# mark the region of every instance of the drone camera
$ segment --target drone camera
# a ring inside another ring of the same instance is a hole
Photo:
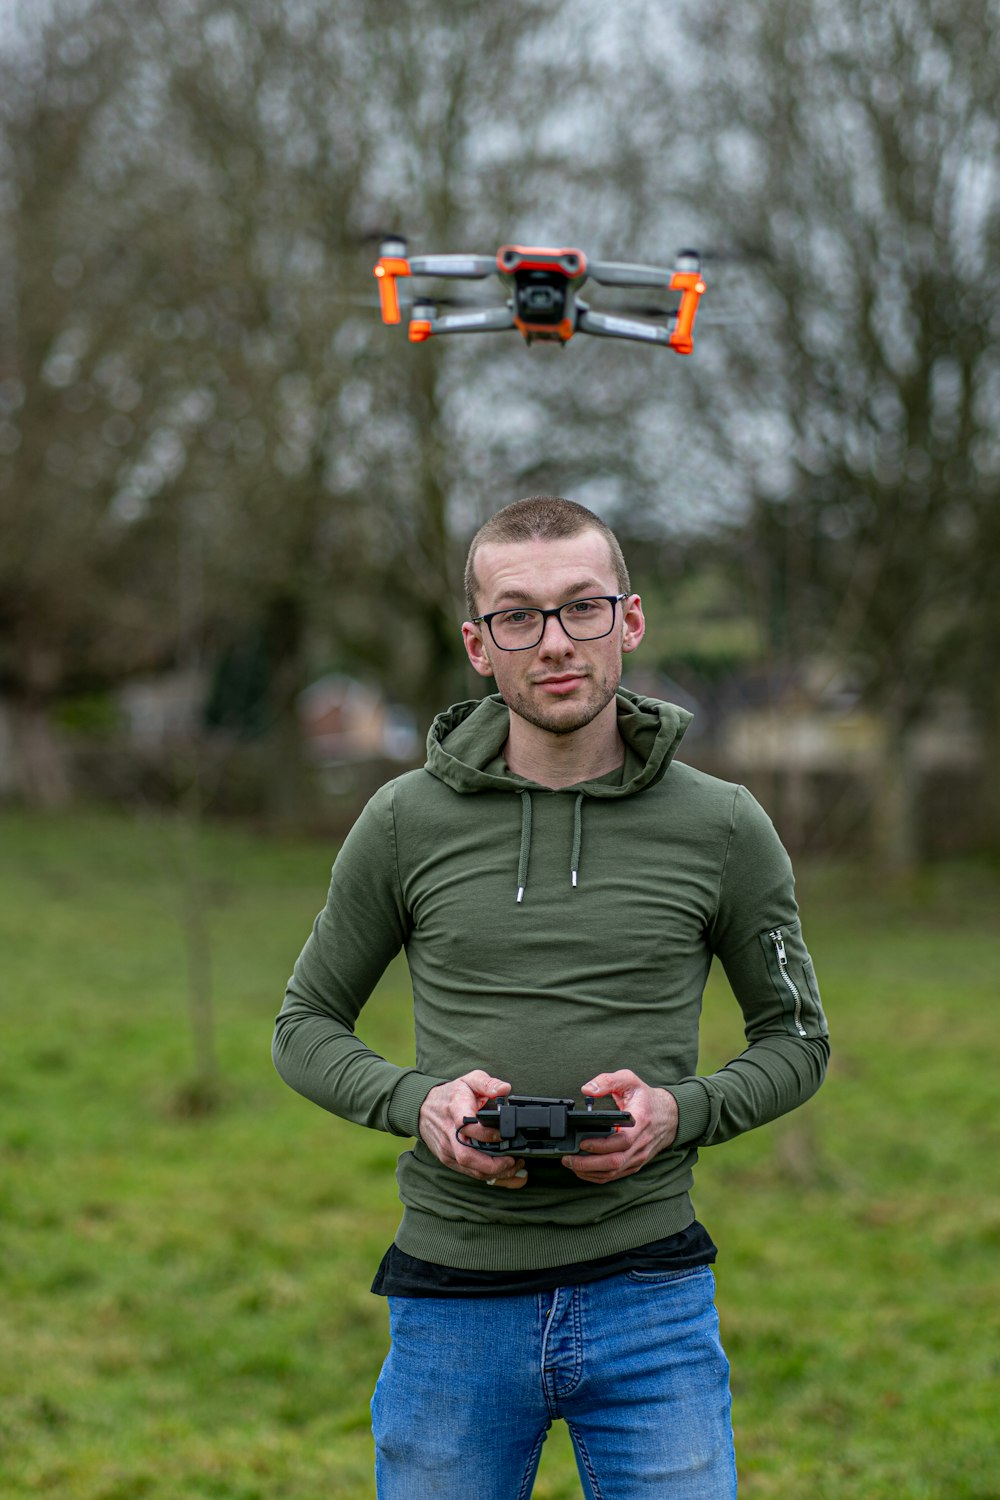
[[[521,289],[521,295],[520,299],[523,309],[527,311],[551,313],[559,309],[564,298],[558,289],[550,286],[542,285],[529,285]]]
[[[517,314],[525,323],[548,325],[559,322],[564,315],[566,300],[566,285],[559,286],[552,278],[550,273],[539,271],[516,272],[515,297]]]

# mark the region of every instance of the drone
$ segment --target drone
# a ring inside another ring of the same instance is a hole
[[[507,296],[501,304],[481,306],[477,311],[439,312],[439,305],[448,299],[415,294],[410,306],[409,339],[416,344],[443,334],[519,331],[527,343],[548,342],[565,346],[576,332],[661,345],[685,356],[693,352],[693,326],[705,285],[698,251],[681,250],[674,268],[588,259],[583,250],[502,245],[494,255],[438,254],[408,257],[406,240],[399,235],[382,239],[374,274],[378,284],[382,318],[387,326],[401,323],[399,278],[415,277],[480,281],[496,274]],[[594,311],[578,294],[588,278],[603,286],[623,288],[654,288],[680,294],[675,308],[640,308],[636,317]]]

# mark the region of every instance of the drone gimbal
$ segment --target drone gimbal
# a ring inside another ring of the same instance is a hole
[[[415,295],[410,311],[409,339],[417,343],[439,334],[496,332],[517,329],[528,344],[536,341],[566,344],[576,332],[659,344],[682,354],[693,353],[693,326],[701,295],[706,291],[697,251],[682,250],[675,269],[619,262],[589,261],[582,250],[501,246],[494,256],[448,254],[408,257],[406,240],[396,236],[383,239],[374,272],[378,283],[383,322],[397,325],[401,320],[398,279],[406,277],[482,280],[495,273],[508,295],[503,303],[473,311],[439,313],[433,296]],[[677,308],[643,310],[647,316],[663,318],[662,323],[595,311],[577,295],[588,277],[600,285],[622,288],[649,288],[680,294]]]

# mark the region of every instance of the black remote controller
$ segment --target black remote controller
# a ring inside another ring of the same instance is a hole
[[[590,1099],[583,1108],[577,1107],[572,1099],[511,1095],[490,1100],[476,1115],[466,1117],[456,1134],[461,1143],[486,1154],[497,1156],[509,1155],[556,1158],[580,1152],[580,1142],[588,1137],[603,1137],[613,1133],[621,1126],[632,1126],[635,1122],[629,1113],[616,1110],[595,1110]],[[500,1142],[483,1142],[462,1137],[461,1129],[475,1123],[500,1131]]]

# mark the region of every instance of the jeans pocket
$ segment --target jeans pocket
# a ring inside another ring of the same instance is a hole
[[[697,1277],[712,1276],[711,1268],[707,1264],[670,1271],[649,1271],[629,1270],[624,1273],[628,1280],[637,1284],[653,1286],[672,1284]]]

